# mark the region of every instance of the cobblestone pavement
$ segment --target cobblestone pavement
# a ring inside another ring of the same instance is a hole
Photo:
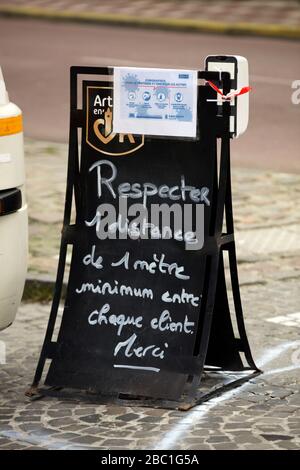
[[[239,387],[186,412],[128,406],[107,405],[49,398],[30,402],[23,394],[32,380],[49,314],[50,304],[22,303],[16,322],[8,329],[0,333],[0,348],[6,347],[6,363],[0,366],[0,448],[5,449],[92,449],[298,449],[300,441],[299,405],[300,331],[300,296],[299,283],[300,275],[299,216],[300,176],[233,168],[234,203],[242,297],[248,334],[257,364],[264,370],[264,374]],[[56,269],[65,185],[67,145],[26,140],[27,183],[30,223],[30,271],[33,276],[45,273],[53,277]]]
[[[30,303],[22,305],[14,325],[0,334],[0,339],[5,342],[7,349],[7,363],[0,367],[0,449],[86,449],[90,448],[109,449],[298,449],[300,444],[299,407],[300,403],[298,374],[300,366],[300,356],[299,323],[296,327],[266,321],[270,316],[295,312],[299,305],[299,281],[295,279],[277,281],[276,276],[263,286],[257,284],[242,287],[247,329],[258,365],[266,372],[243,386],[185,412],[137,407],[106,405],[49,398],[31,402],[24,396],[24,391],[31,382],[47,321],[50,306]],[[280,271],[281,260],[277,261],[275,273]]]
[[[118,15],[133,16],[143,18],[161,17],[179,19],[187,19],[226,22],[233,24],[241,22],[260,24],[300,25],[300,9],[298,0],[276,0],[263,2],[255,0],[213,0],[209,1],[205,0],[188,0],[184,1],[174,0],[158,0],[154,1],[146,0],[133,0],[129,2],[126,0],[104,0],[100,2],[92,0],[79,1],[75,2],[71,0],[54,1],[48,0],[0,0],[0,6],[3,5],[31,8],[37,8],[43,10],[73,12],[79,13],[84,12],[107,15]]]

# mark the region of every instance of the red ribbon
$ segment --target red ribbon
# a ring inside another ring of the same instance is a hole
[[[221,95],[223,100],[230,100],[235,97],[242,95],[251,91],[253,89],[249,86],[243,87],[238,90],[234,90],[229,93],[225,95],[223,93],[213,82],[209,81],[206,82],[217,92],[217,93]]]

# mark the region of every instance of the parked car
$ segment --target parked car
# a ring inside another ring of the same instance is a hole
[[[9,326],[14,320],[22,297],[27,270],[28,236],[28,219],[24,185],[25,181],[24,154],[22,119],[22,113],[19,107],[10,102],[0,66],[0,330]]]

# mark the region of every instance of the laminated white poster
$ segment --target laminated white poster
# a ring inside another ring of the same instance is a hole
[[[197,116],[197,70],[184,70],[149,68],[121,67],[114,67],[114,99],[113,122],[113,132],[118,133],[186,137],[196,138]]]

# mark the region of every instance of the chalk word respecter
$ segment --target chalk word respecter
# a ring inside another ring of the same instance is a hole
[[[97,206],[95,216],[90,220],[85,221],[86,226],[95,228],[98,239],[114,238],[124,239],[128,238],[135,239],[168,239],[173,238],[178,241],[184,241],[187,250],[198,250],[202,248],[204,241],[204,206],[210,206],[208,195],[210,190],[206,187],[198,188],[186,184],[185,178],[183,174],[178,185],[170,186],[165,184],[158,186],[151,182],[140,183],[136,182],[126,182],[116,185],[117,171],[116,165],[107,160],[99,160],[89,167],[89,173],[95,170],[97,177],[97,196],[100,201],[104,193],[109,194],[113,201],[118,201],[118,215],[114,204],[104,203]],[[168,200],[174,202],[171,206],[165,202],[161,204],[153,203],[153,197],[162,201]],[[128,207],[128,200],[141,201]],[[150,217],[148,213],[147,204],[150,205]],[[104,177],[103,173],[110,176]],[[171,224],[171,217],[174,222]]]

